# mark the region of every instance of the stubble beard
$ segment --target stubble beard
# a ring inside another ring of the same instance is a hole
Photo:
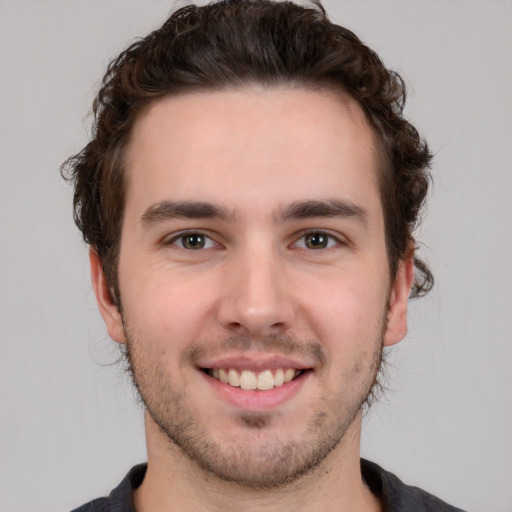
[[[380,388],[379,377],[384,363],[383,352],[383,337],[385,322],[375,346],[371,362],[365,361],[366,367],[356,364],[351,371],[358,385],[349,391],[353,396],[347,397],[347,389],[342,389],[337,396],[324,396],[312,414],[304,434],[300,440],[290,439],[285,436],[284,440],[272,438],[266,430],[274,420],[271,413],[241,413],[238,418],[240,434],[223,443],[215,441],[207,426],[198,422],[189,404],[186,389],[173,389],[166,368],[158,366],[157,361],[148,361],[139,351],[140,344],[123,318],[127,340],[125,352],[126,368],[138,393],[141,402],[150,416],[169,442],[171,451],[178,449],[206,478],[214,477],[244,487],[256,489],[274,489],[286,486],[315,471],[342,441],[347,431],[363,408],[369,405]],[[317,344],[309,344],[309,351],[314,352],[323,349]],[[286,336],[278,338],[282,347],[290,340]],[[254,446],[260,447],[255,453]]]

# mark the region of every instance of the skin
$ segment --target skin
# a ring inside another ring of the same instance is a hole
[[[112,340],[128,345],[135,380],[145,404],[149,472],[135,495],[136,510],[222,510],[236,505],[251,510],[381,510],[379,503],[362,481],[359,466],[361,407],[375,380],[383,345],[390,346],[405,337],[407,301],[413,275],[412,250],[400,263],[396,277],[390,279],[377,177],[378,163],[374,135],[357,103],[333,93],[288,88],[262,89],[253,88],[185,95],[158,100],[136,123],[126,156],[127,193],[119,262],[120,311],[115,307],[96,252],[91,251],[92,280],[101,312]],[[200,369],[226,363],[257,368],[292,364],[308,370],[282,402],[258,404],[253,391],[237,391],[235,404],[227,399],[218,382]],[[222,216],[211,216],[211,210],[176,216],[162,202],[202,202],[221,210]],[[329,206],[320,212],[290,207],[314,202]]]

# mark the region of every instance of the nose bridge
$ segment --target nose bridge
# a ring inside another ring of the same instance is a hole
[[[226,327],[232,330],[243,330],[252,336],[268,335],[286,331],[293,319],[293,307],[291,303],[282,261],[270,242],[261,242],[257,243],[247,243],[232,255],[229,267],[226,271],[229,275],[223,295],[219,313],[219,320]]]

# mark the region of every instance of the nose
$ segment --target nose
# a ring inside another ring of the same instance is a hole
[[[294,322],[296,309],[292,300],[292,284],[284,269],[284,265],[271,250],[249,248],[231,257],[225,269],[225,280],[222,284],[221,300],[218,309],[218,321],[222,327],[230,331],[235,335],[244,335],[253,339],[285,333]]]

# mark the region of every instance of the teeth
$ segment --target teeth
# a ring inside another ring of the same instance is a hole
[[[281,368],[274,370],[268,369],[258,373],[248,370],[237,371],[236,369],[231,368],[229,369],[214,369],[210,371],[210,375],[224,383],[246,390],[258,390],[263,391],[272,389],[281,386],[285,383],[289,382],[301,372],[292,368]]]
[[[274,386],[280,386],[285,383],[284,372],[282,369],[278,369],[275,373],[274,378]]]
[[[241,377],[237,371],[233,369],[229,369],[228,376],[228,381],[231,386],[237,387],[241,385]]]
[[[274,379],[271,370],[267,370],[262,372],[258,375],[257,382],[257,388],[260,390],[268,390],[273,388],[274,386]]]
[[[288,368],[284,373],[284,381],[286,382],[290,382],[295,376],[295,370],[291,368]]]
[[[224,383],[229,383],[228,372],[225,371],[227,370],[221,369],[219,371],[219,376],[220,380]],[[215,375],[214,376],[215,378]]]
[[[245,390],[255,390],[257,387],[257,378],[254,372],[247,370],[243,370],[240,376],[240,387]]]

